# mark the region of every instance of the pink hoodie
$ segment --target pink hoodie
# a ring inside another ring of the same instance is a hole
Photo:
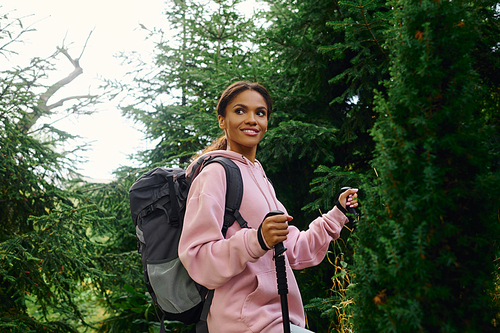
[[[254,163],[237,153],[230,151],[213,151],[208,154],[224,156],[232,159],[240,168],[243,180],[244,190],[240,213],[252,229],[241,229],[236,221],[228,230],[225,240],[221,232],[223,220],[226,189],[226,178],[224,168],[217,163],[213,163],[204,168],[193,182],[189,193],[183,230],[179,246],[179,257],[192,278],[200,284],[216,290],[208,318],[209,333],[248,332],[274,333],[283,329],[280,298],[277,289],[275,263],[273,259],[274,250],[264,251],[259,244],[257,237],[257,229],[269,211],[278,209],[286,213],[284,206],[277,200],[273,187],[267,179],[263,169],[258,160]],[[324,257],[331,241],[338,238],[341,230],[348,218],[336,207],[311,223],[308,230],[301,232],[290,224],[287,239],[284,244],[287,249],[285,253],[288,285],[288,300],[290,321],[296,325],[305,327],[305,319],[301,296],[292,269],[301,269],[319,264]],[[188,169],[188,175],[192,165]]]

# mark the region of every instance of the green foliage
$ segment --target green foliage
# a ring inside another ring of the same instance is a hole
[[[498,252],[497,238],[500,232],[498,218],[498,152],[488,151],[492,129],[477,102],[489,100],[490,96],[479,78],[471,52],[476,46],[485,26],[498,26],[498,20],[486,21],[479,13],[494,10],[494,2],[399,1],[391,3],[395,7],[393,23],[399,38],[392,40],[391,80],[387,82],[388,96],[377,95],[379,118],[371,133],[376,141],[376,155],[373,164],[380,176],[377,189],[365,184],[365,218],[359,227],[355,258],[355,285],[352,291],[356,305],[352,322],[357,332],[437,332],[491,332],[499,330],[494,318],[499,314],[500,305],[494,297],[494,260]]]
[[[263,161],[267,171],[273,174],[282,168],[282,164],[304,158],[310,160],[310,168],[321,161],[333,162],[337,157],[331,148],[338,143],[337,132],[341,125],[339,117],[343,112],[342,107],[329,105],[337,92],[329,86],[328,81],[337,69],[338,64],[333,63],[328,56],[317,49],[336,37],[326,25],[329,19],[336,14],[329,1],[311,1],[291,3],[287,1],[269,1],[270,9],[266,14],[266,19],[271,23],[260,42],[261,52],[266,52],[268,60],[264,82],[270,90],[275,102],[270,132],[262,143],[259,159]],[[310,182],[310,178],[304,182]]]
[[[30,109],[37,111],[38,96],[34,91],[40,87],[38,80],[45,75],[45,70],[52,65],[48,61],[34,58],[31,67],[0,71],[0,144],[1,150],[0,161],[0,222],[6,231],[0,235],[0,240],[13,233],[21,233],[31,229],[28,220],[29,215],[45,214],[47,209],[53,208],[56,202],[63,200],[61,192],[55,184],[60,184],[63,177],[62,171],[69,166],[62,153],[54,151],[54,147],[65,140],[73,138],[70,134],[56,130],[50,126],[42,126],[27,133],[23,131],[19,124],[24,120]]]
[[[319,311],[322,318],[327,318],[330,323],[328,328],[328,332],[353,332],[353,325],[350,321],[354,304],[352,296],[348,295],[348,290],[352,285],[353,275],[350,268],[353,264],[354,243],[358,240],[355,231],[355,223],[358,220],[351,216],[354,220],[347,223],[344,227],[341,233],[340,238],[333,243],[333,251],[328,253],[327,260],[323,266],[334,268],[327,271],[331,276],[332,284],[326,296],[320,296],[317,292],[313,294],[314,296],[305,303],[305,308],[308,313]],[[318,199],[304,207],[303,210],[319,211],[321,213],[330,209],[334,204],[334,197],[344,185],[348,184],[352,187],[359,187],[363,182],[364,178],[357,173],[352,171],[344,171],[338,166],[333,167],[319,166],[315,173],[320,174],[311,183],[311,193],[315,193]],[[363,194],[358,200],[362,202]]]
[[[380,87],[378,81],[387,76],[387,66],[386,51],[377,46],[385,43],[384,28],[389,14],[384,2],[373,1],[353,7],[326,0],[293,2],[285,1],[268,1],[270,8],[266,17],[270,23],[260,48],[269,54],[268,82],[276,102],[270,130],[264,139],[258,156],[275,185],[279,197],[288,208],[310,207],[309,184],[313,181],[315,169],[320,165],[340,167],[339,171],[346,170],[363,172],[369,168],[369,162],[372,156],[373,142],[368,133],[376,118],[373,108],[373,88]],[[316,215],[293,212],[294,216],[300,216],[305,222]],[[297,184],[295,174],[300,174],[303,181]],[[362,19],[368,23],[351,24]],[[337,45],[343,45],[343,50],[335,50]],[[313,200],[323,200],[314,196]],[[336,27],[341,24],[344,28]]]
[[[336,1],[340,17],[327,23],[336,31],[342,32],[345,37],[343,41],[330,45],[320,47],[325,52],[330,52],[335,59],[350,58],[351,66],[345,69],[331,80],[331,82],[347,81],[351,83],[341,96],[337,97],[333,102],[342,102],[347,98],[357,96],[362,104],[373,103],[373,88],[382,88],[379,83],[386,78],[388,73],[387,69],[390,49],[387,47],[386,40],[390,26],[390,18],[393,13],[386,1],[360,0]]]
[[[44,214],[46,210],[53,208],[55,203],[61,200],[61,192],[54,184],[54,180],[61,180],[60,175],[56,172],[61,171],[57,161],[62,160],[62,155],[53,151],[50,142],[42,142],[30,136],[23,134],[13,122],[7,117],[2,117],[0,140],[2,151],[0,158],[0,200],[2,204],[0,210],[0,219],[5,231],[0,237],[1,240],[8,235],[15,233],[21,233],[31,229],[28,219],[31,214]]]
[[[106,241],[106,245],[102,254],[106,260],[105,269],[113,274],[102,275],[100,285],[106,286],[106,293],[99,300],[99,305],[105,312],[93,326],[100,332],[154,332],[159,326],[160,313],[154,307],[143,280],[142,265],[137,249],[137,244],[134,227],[130,215],[130,207],[128,197],[128,190],[133,183],[146,170],[141,168],[122,167],[114,173],[120,179],[107,184],[74,184],[71,190],[83,201],[88,201],[96,204],[108,216],[112,216],[114,223],[113,238]]]
[[[67,324],[63,322],[58,321],[46,322],[42,323],[31,317],[24,315],[19,315],[13,314],[8,317],[0,317],[0,326],[5,332],[16,333],[35,333],[43,332],[52,333],[69,332],[76,333],[78,332],[72,326]]]
[[[55,185],[63,179],[61,173],[65,162],[62,154],[54,152],[53,148],[59,141],[70,137],[65,133],[52,131],[50,127],[42,127],[31,132],[25,132],[20,124],[31,109],[34,113],[42,111],[37,109],[37,95],[34,91],[40,87],[38,80],[45,75],[46,68],[50,68],[50,61],[34,59],[30,67],[26,68],[4,69],[0,72],[0,89],[1,93],[0,104],[0,221],[2,228],[0,239],[1,256],[0,261],[1,286],[0,323],[2,330],[17,331],[36,329],[41,331],[72,330],[65,323],[57,322],[41,323],[27,316],[25,299],[26,295],[39,287],[34,284],[44,283],[44,279],[33,270],[40,259],[34,252],[26,250],[24,241],[34,229],[32,215],[45,215],[59,205],[70,204],[64,197],[63,192]],[[17,25],[6,24],[1,35],[9,36],[0,49],[3,54],[8,52],[7,46],[16,40],[10,32],[8,27],[19,26],[21,30],[17,35],[22,34],[22,25],[16,20]],[[9,22],[8,15],[3,15],[0,20]]]
[[[357,173],[350,171],[343,171],[340,167],[336,166],[331,168],[321,165],[315,170],[315,173],[320,173],[325,175],[315,178],[311,183],[311,193],[317,193],[319,198],[313,202],[310,203],[302,208],[304,210],[327,210],[335,205],[334,198],[337,193],[347,184],[354,188],[358,187],[360,181]]]
[[[150,77],[140,77],[136,79],[139,95],[135,104],[123,107],[123,114],[146,125],[146,136],[150,139],[159,141],[155,148],[140,155],[146,163],[165,162],[172,164],[185,164],[189,158],[223,133],[217,126],[215,108],[219,94],[232,82],[245,79],[256,80],[257,71],[260,61],[253,49],[252,41],[255,37],[257,29],[252,20],[244,17],[237,9],[240,0],[228,1],[211,1],[204,3],[190,1],[172,1],[166,15],[168,21],[175,34],[174,38],[163,38],[164,31],[152,31],[151,37],[161,38],[156,47],[156,69]]]
[[[1,227],[0,246],[0,326],[1,332],[72,332],[94,328],[93,323],[99,310],[113,310],[112,301],[119,296],[119,285],[123,286],[123,280],[138,281],[140,276],[137,253],[125,252],[121,243],[131,242],[133,234],[127,237],[118,224],[125,215],[124,209],[118,215],[116,203],[101,203],[108,211],[98,208],[92,201],[92,196],[74,192],[70,188],[82,186],[81,179],[69,184],[67,176],[75,177],[73,153],[62,150],[63,142],[74,137],[49,125],[36,124],[40,116],[54,113],[53,108],[44,108],[51,95],[46,92],[55,86],[40,85],[40,79],[48,76],[51,70],[55,69],[54,56],[47,59],[34,58],[26,68],[0,69],[0,223]],[[0,56],[13,55],[7,48],[12,42],[21,42],[17,38],[27,31],[19,20],[11,20],[4,14],[1,18],[3,44],[0,48]],[[67,112],[83,112],[78,103]]]
[[[343,64],[328,81],[334,91],[339,87],[337,95],[330,102],[346,104],[346,112],[338,119],[341,121],[338,146],[345,146],[349,147],[342,156],[351,167],[359,171],[368,169],[368,160],[372,158],[373,143],[367,132],[372,128],[378,114],[374,110],[374,89],[385,91],[384,87],[381,83],[388,78],[388,69],[390,49],[386,40],[394,37],[390,32],[390,18],[393,12],[385,0],[374,1],[370,0],[346,0],[342,1],[334,1],[336,15],[332,15],[326,24],[337,34],[342,37],[322,45],[319,49],[332,57],[338,63]],[[338,165],[343,165],[341,161],[336,160]]]
[[[97,231],[100,239],[110,231],[109,224],[109,218],[98,219],[98,212],[92,206],[75,209],[69,206],[62,205],[60,209],[54,211],[49,214],[29,219],[33,226],[33,230],[8,239],[0,244],[0,251],[2,255],[2,267],[3,291],[19,301],[28,295],[36,297],[39,310],[42,316],[46,318],[50,317],[49,308],[56,310],[60,313],[61,318],[75,320],[83,320],[83,314],[77,307],[74,300],[77,289],[74,280],[84,284],[88,278],[95,284],[103,274],[96,260],[95,255],[103,245],[96,236]]]
[[[329,325],[315,332],[320,332],[324,331],[331,332],[353,332],[353,325],[350,321],[352,314],[352,308],[354,305],[352,298],[347,295],[348,288],[352,286],[351,262],[352,254],[352,244],[355,237],[349,237],[350,232],[343,232],[340,239],[332,244],[332,251],[327,252],[327,262],[333,269],[328,273],[331,273],[330,287],[327,296],[314,297],[305,304],[306,315],[316,312],[320,312],[321,318],[325,318],[329,320]]]
[[[155,312],[151,297],[140,289],[142,288],[135,288],[127,284],[123,284],[124,292],[122,292],[120,297],[115,297],[110,300],[112,306],[115,310],[115,314],[100,322],[99,332],[107,332],[111,333],[118,332],[156,332],[161,324],[158,321],[159,314]],[[141,292],[136,291],[141,290]]]

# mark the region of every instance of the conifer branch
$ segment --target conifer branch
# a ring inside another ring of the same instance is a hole
[[[47,110],[51,110],[57,107],[59,107],[63,105],[66,101],[72,100],[87,99],[91,99],[97,97],[96,95],[81,95],[79,96],[72,96],[64,98],[55,103],[50,105],[46,107]]]
[[[375,42],[380,51],[384,56],[386,59],[387,57],[387,56],[380,44],[378,40],[373,33],[373,32],[370,26],[371,25],[368,21],[365,13],[364,6],[360,6],[361,13],[363,17],[364,21],[364,24],[366,28],[369,32],[373,39],[373,42]]]
[[[336,0],[332,1],[336,9],[339,13],[343,21],[345,18],[344,16],[339,5],[338,1],[334,1]]]

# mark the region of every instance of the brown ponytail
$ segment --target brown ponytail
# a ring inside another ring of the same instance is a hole
[[[215,140],[200,153],[193,155],[189,160],[194,161],[199,157],[206,153],[217,150],[227,150],[227,139],[225,135],[222,135],[222,136]]]
[[[227,139],[225,135],[223,135],[216,140],[209,146],[202,151],[202,154],[204,154],[211,151],[218,150],[226,150],[227,148]]]

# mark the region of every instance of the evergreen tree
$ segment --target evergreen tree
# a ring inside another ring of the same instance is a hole
[[[75,137],[48,124],[39,124],[41,117],[55,113],[58,107],[68,100],[85,98],[83,102],[72,105],[66,112],[87,112],[83,106],[90,106],[95,100],[95,96],[82,96],[68,97],[53,103],[51,98],[55,92],[81,73],[78,59],[71,58],[65,48],[59,48],[58,52],[46,59],[33,58],[27,67],[1,68],[0,73],[0,226],[0,332],[77,332],[77,327],[94,327],[92,321],[96,311],[95,306],[106,307],[104,302],[108,299],[111,281],[115,274],[128,272],[138,254],[117,253],[112,251],[117,243],[115,218],[92,203],[88,197],[71,192],[67,177],[75,177],[73,157],[75,153],[62,150],[64,142]],[[5,43],[0,46],[0,56],[14,56],[8,46],[27,31],[19,20],[10,20],[7,14],[0,17],[2,25],[1,35]],[[76,67],[71,74],[52,85],[46,86],[40,83],[41,79],[48,76],[58,55],[64,55]]]
[[[321,165],[326,166],[322,170],[340,166],[340,172],[347,170],[363,172],[369,168],[369,162],[372,158],[373,142],[368,133],[375,120],[373,88],[382,89],[379,82],[387,77],[388,56],[384,46],[390,11],[384,1],[308,1],[294,2],[274,0],[269,2],[270,8],[265,17],[272,24],[266,29],[265,38],[260,46],[262,51],[268,54],[270,69],[265,73],[276,100],[275,113],[271,120],[275,127],[270,130],[262,145],[259,157],[264,163],[271,178],[276,180],[277,192],[284,200],[287,207],[303,207],[307,210],[314,209],[313,214],[306,214],[310,219],[317,213],[317,208],[328,209],[333,195],[345,183],[334,183],[326,196],[315,197],[316,201],[312,206],[309,185],[315,177],[313,171]],[[297,172],[304,176],[304,181],[298,184],[295,180]],[[331,179],[338,179],[332,175]]]
[[[368,169],[374,146],[368,131],[376,120],[373,89],[383,89],[378,82],[388,77],[387,65],[388,59],[387,50],[383,48],[390,11],[384,1],[305,1],[295,2],[274,0],[269,2],[270,10],[266,13],[269,24],[260,48],[268,54],[270,70],[265,73],[275,99],[274,114],[271,118],[271,127],[261,145],[258,157],[263,163],[280,199],[297,221],[302,221],[300,228],[307,228],[307,223],[319,213],[333,208],[333,195],[344,185],[357,186],[359,179],[355,172],[362,173]],[[317,267],[305,270],[297,274],[306,306],[311,330],[319,331],[348,329],[344,311],[345,299],[338,297],[338,291],[346,288],[349,283],[346,266],[352,261],[345,243],[347,234],[341,240],[334,243],[327,262]],[[310,185],[315,187],[310,195]],[[317,309],[323,314],[320,319]]]
[[[122,167],[114,172],[118,180],[105,184],[75,184],[71,191],[79,196],[82,200],[96,205],[105,216],[113,217],[113,234],[106,240],[106,246],[102,248],[102,267],[109,273],[100,275],[99,285],[106,286],[106,292],[98,296],[97,303],[105,313],[99,322],[93,323],[96,331],[109,333],[116,332],[147,332],[159,327],[159,314],[155,311],[151,298],[146,291],[140,258],[137,248],[137,242],[135,234],[135,229],[130,216],[130,206],[128,196],[128,190],[135,180],[147,170],[139,168]]]
[[[498,221],[499,195],[498,143],[493,148],[491,137],[498,132],[498,122],[492,119],[490,111],[499,99],[490,91],[498,89],[491,75],[481,78],[478,54],[484,56],[488,64],[496,64],[492,31],[498,31],[498,18],[495,1],[460,2],[456,1],[405,0],[390,2],[394,9],[391,49],[391,78],[387,83],[388,93],[386,97],[379,93],[377,110],[380,117],[371,133],[377,143],[373,166],[379,177],[372,184],[364,186],[366,215],[358,230],[355,260],[355,283],[351,288],[355,303],[352,321],[356,332],[498,332],[500,305],[495,293],[494,258],[499,255],[497,242],[500,230]],[[490,69],[498,73],[498,66]]]
[[[314,176],[313,171],[320,164],[333,164],[341,161],[338,150],[334,149],[339,140],[338,134],[340,126],[339,115],[345,113],[346,105],[331,105],[330,103],[342,88],[335,90],[329,86],[328,80],[335,76],[340,64],[331,61],[330,57],[319,50],[320,46],[328,45],[332,38],[341,38],[325,25],[336,13],[330,1],[308,1],[300,2],[278,1],[268,1],[269,7],[265,17],[270,24],[261,40],[260,49],[268,58],[267,71],[263,72],[265,85],[267,85],[275,102],[269,130],[260,146],[258,158],[265,165],[268,176],[272,179],[279,198],[295,217],[297,221],[309,220],[318,213],[308,214],[299,210],[311,201],[308,197],[309,185]],[[302,177],[297,181],[299,173]]]
[[[252,40],[255,38],[256,28],[252,20],[244,17],[237,9],[242,0],[200,2],[189,0],[176,0],[171,2],[166,14],[171,30],[175,32],[174,38],[163,37],[164,31],[153,31],[151,37],[161,38],[156,47],[156,69],[150,77],[141,76],[136,80],[140,93],[136,104],[124,107],[124,114],[144,124],[147,138],[159,142],[152,150],[142,153],[142,159],[148,164],[153,163],[186,164],[189,158],[222,134],[217,125],[215,108],[219,94],[232,82],[247,79],[255,81],[260,63],[254,52]]]

